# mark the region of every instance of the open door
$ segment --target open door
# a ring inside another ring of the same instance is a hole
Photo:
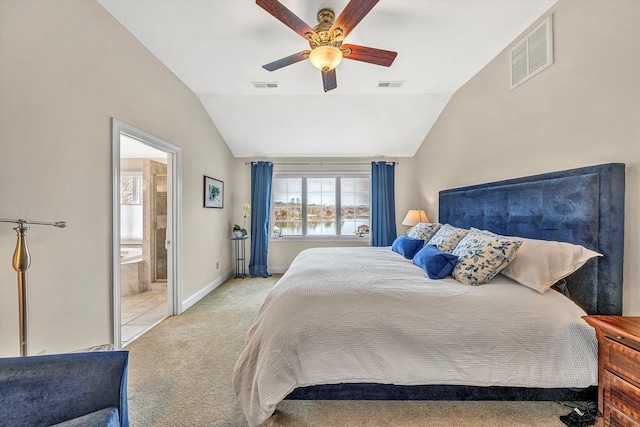
[[[112,119],[113,222],[113,261],[112,276],[113,298],[113,346],[118,349],[131,342],[167,317],[182,313],[180,272],[181,268],[181,149],[174,145],[116,119]]]

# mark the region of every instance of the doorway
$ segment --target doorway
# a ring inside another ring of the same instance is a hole
[[[174,145],[116,119],[112,119],[113,209],[113,273],[112,277],[113,295],[113,342],[115,348],[122,348],[129,344],[169,316],[181,313],[180,252],[181,231],[180,212],[181,188],[181,149]]]

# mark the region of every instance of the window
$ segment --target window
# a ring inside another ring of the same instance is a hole
[[[368,237],[370,216],[370,173],[323,173],[313,174],[275,173],[273,179],[271,222],[272,237]]]
[[[137,205],[142,204],[142,174],[127,174],[123,173],[121,176],[121,205]]]
[[[120,216],[121,243],[128,244],[141,244],[143,239],[143,196],[142,173],[121,173],[120,199],[121,197]]]

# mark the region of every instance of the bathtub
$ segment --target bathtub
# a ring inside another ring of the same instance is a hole
[[[121,296],[125,296],[142,292],[146,289],[142,279],[144,278],[144,266],[141,247],[121,247]]]
[[[120,255],[121,261],[121,265],[137,263],[142,261],[142,248],[121,248]]]

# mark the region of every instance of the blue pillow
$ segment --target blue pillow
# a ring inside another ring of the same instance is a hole
[[[425,245],[420,251],[416,253],[413,259],[414,264],[424,269],[431,279],[441,279],[451,274],[458,260],[458,256],[441,251],[434,245]]]
[[[398,236],[394,241],[392,245],[392,250],[402,255],[407,259],[412,259],[416,253],[422,248],[424,244],[424,240],[414,239],[410,238],[405,234]]]

